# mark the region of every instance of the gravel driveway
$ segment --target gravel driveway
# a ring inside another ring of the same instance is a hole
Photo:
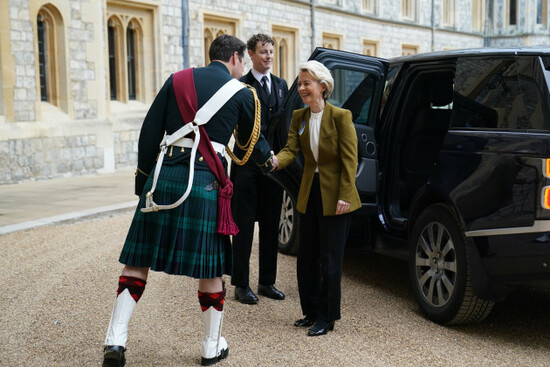
[[[288,297],[282,302],[261,297],[258,306],[241,305],[234,300],[232,286],[228,291],[223,335],[228,339],[230,356],[216,366],[550,366],[550,292],[533,290],[514,293],[504,302],[497,304],[488,319],[481,324],[457,327],[443,327],[423,319],[408,287],[406,263],[376,255],[347,254],[345,258],[342,305],[342,318],[328,335],[314,338],[305,337],[305,330],[293,327],[292,322],[300,316],[294,257],[280,255],[277,285]],[[0,236],[0,267],[2,271],[0,299],[0,366],[100,366],[102,345],[109,319],[121,266],[116,260],[131,220],[131,213],[120,213],[115,215],[87,221],[39,228]],[[196,280],[151,272],[147,286],[131,321],[127,357],[129,366],[199,366],[199,350],[202,326],[201,313],[196,294]],[[255,247],[251,268],[257,270],[257,251]],[[256,289],[257,272],[250,276]]]

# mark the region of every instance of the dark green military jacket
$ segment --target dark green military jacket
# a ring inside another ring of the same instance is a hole
[[[184,125],[178,108],[173,86],[172,74],[159,91],[144,120],[139,138],[138,153],[138,169],[136,173],[136,181],[135,194],[140,196],[148,176],[155,164],[159,151],[159,146],[165,133],[172,134]],[[239,141],[248,141],[253,127],[255,112],[255,105],[252,93],[247,87],[238,92],[216,113],[204,127],[211,141],[227,145],[237,124]],[[232,79],[226,66],[219,62],[213,62],[206,67],[193,69],[193,74],[199,110],[227,81]],[[270,160],[270,146],[261,134],[250,159],[267,172],[271,169]],[[183,153],[179,147],[174,147],[169,149],[164,159],[165,164],[175,164],[188,161],[191,149],[185,149]],[[208,169],[205,162],[197,155],[194,169]],[[222,162],[226,168],[226,160],[222,158]]]

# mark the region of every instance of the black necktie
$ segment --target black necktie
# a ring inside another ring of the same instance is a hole
[[[267,82],[268,81],[266,76],[263,76],[262,78],[264,93],[265,91],[266,96],[269,96],[270,94],[270,93]]]

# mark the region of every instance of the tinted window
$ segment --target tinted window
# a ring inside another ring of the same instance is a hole
[[[490,59],[474,58],[459,60],[456,71],[452,127],[458,127],[513,130],[542,129],[550,129],[550,123],[548,111],[549,102],[548,91],[544,78],[540,59],[536,57],[519,57],[515,58]]]
[[[367,124],[375,83],[373,76],[363,72],[340,69],[333,69],[331,72],[334,79],[334,89],[332,94],[328,100],[328,102],[336,106],[348,109],[352,112],[353,119],[355,123],[363,124]]]
[[[550,130],[550,96],[545,77],[544,65],[539,57],[518,57],[517,60],[519,78],[522,91],[523,112],[521,117],[524,119],[521,122],[523,126],[518,126],[517,128],[533,129]]]

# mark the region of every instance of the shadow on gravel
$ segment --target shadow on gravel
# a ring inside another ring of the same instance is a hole
[[[380,291],[387,293],[391,293],[392,297],[397,297],[406,302],[413,302],[413,295],[409,287],[406,262],[391,257],[370,253],[346,252],[344,260],[343,276],[352,281],[367,284],[371,287],[375,287]]]
[[[505,342],[528,346],[534,349],[550,350],[550,314],[548,310],[550,306],[550,290],[546,289],[523,289],[510,293],[503,302],[496,303],[492,311],[489,315],[486,320],[479,324],[473,325],[467,325],[460,327],[464,333],[468,334],[473,333],[492,338],[497,342]]]
[[[496,304],[486,320],[478,324],[450,326],[455,332],[490,339],[497,343],[511,343],[530,347],[537,350],[550,350],[550,311],[550,289],[522,289],[509,294],[505,300]],[[399,306],[411,309],[418,318],[424,318],[419,308],[410,289],[406,262],[386,256],[370,253],[346,253],[344,260],[344,277],[355,284],[362,283],[386,295],[391,295],[393,300],[404,303]],[[423,322],[430,323],[426,318]]]

